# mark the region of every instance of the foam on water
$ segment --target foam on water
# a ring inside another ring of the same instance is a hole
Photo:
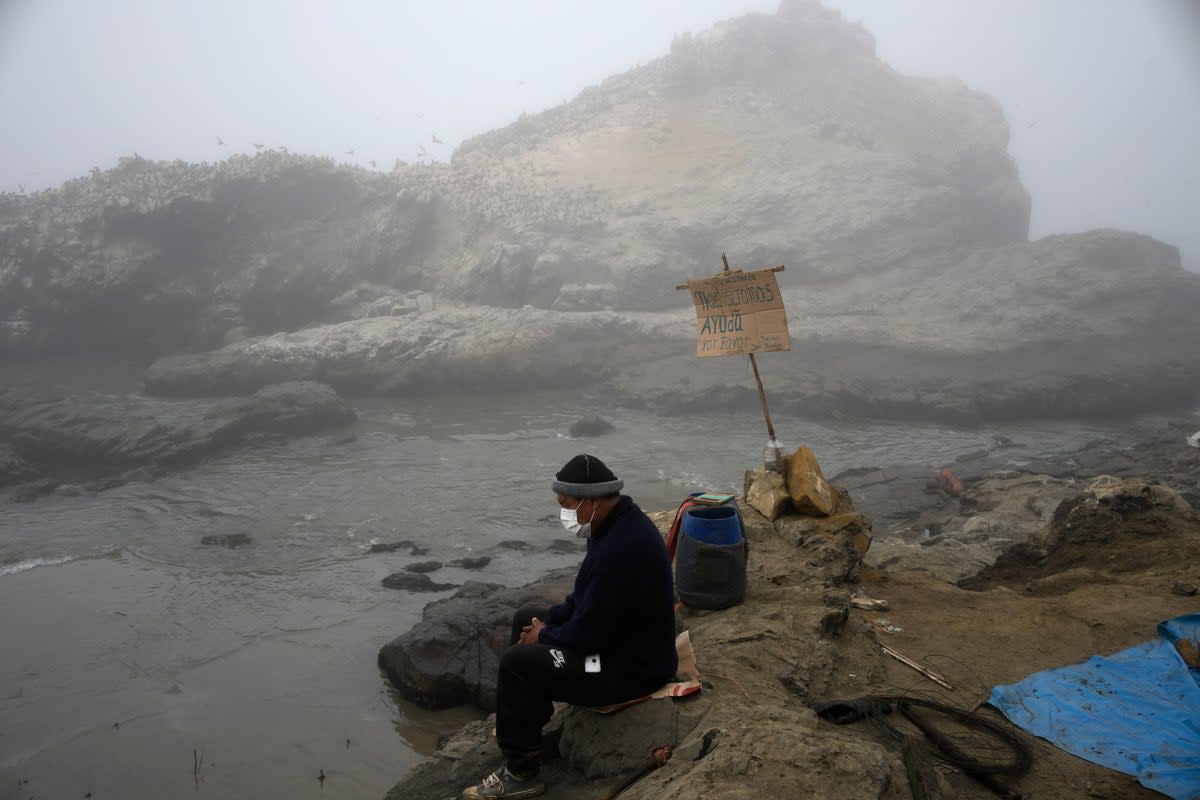
[[[54,566],[64,564],[75,560],[75,556],[64,556],[60,557],[39,557],[7,564],[0,564],[0,576],[17,574],[31,570],[43,566]]]

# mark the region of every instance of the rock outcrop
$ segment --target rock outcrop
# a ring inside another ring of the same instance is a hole
[[[45,477],[50,487],[61,481],[109,479],[136,469],[145,475],[185,467],[202,459],[250,443],[266,439],[306,434],[352,423],[357,416],[329,386],[309,382],[271,385],[246,398],[213,402],[199,417],[166,422],[155,417],[98,412],[79,398],[34,398],[11,389],[0,388],[0,485]]]
[[[602,380],[625,357],[663,351],[669,339],[652,315],[620,316],[607,311],[565,315],[536,309],[481,308],[442,310],[396,317],[376,317],[242,341],[212,352],[172,356],[156,361],[145,374],[146,391],[166,395],[251,392],[278,381],[318,380],[345,392],[403,394],[443,391],[496,391],[554,386],[568,373]]]
[[[512,588],[474,581],[468,582],[452,596],[425,606],[420,623],[380,649],[378,664],[405,698],[424,707],[436,709],[471,703],[494,711],[499,652],[508,644],[512,616],[519,608],[548,606],[561,601],[570,590],[575,575],[572,569],[557,571],[525,586]]]
[[[645,349],[596,352],[597,373],[616,372],[613,391],[625,401],[683,413],[716,402],[754,404],[738,359],[709,359],[699,368],[690,354],[691,311],[674,285],[718,271],[723,250],[738,268],[786,264],[781,283],[791,322],[792,351],[765,359],[773,402],[780,409],[960,421],[1035,416],[1114,414],[1188,406],[1200,397],[1200,277],[1183,271],[1175,248],[1136,234],[1106,230],[1027,242],[1030,202],[1007,150],[1009,131],[997,103],[953,80],[903,77],[876,57],[871,35],[814,2],[787,0],[775,15],[752,14],[673,41],[668,55],[583,90],[575,99],[464,142],[449,165],[398,165],[387,174],[273,150],[207,165],[125,158],[116,167],[33,196],[0,196],[0,352],[8,356],[88,351],[189,353],[229,346],[210,359],[243,361],[231,371],[255,369],[273,335],[291,332],[317,351],[375,342],[325,377],[289,367],[283,372],[371,391],[405,390],[380,376],[405,362],[437,363],[443,350],[451,373],[461,355],[454,326],[478,325],[477,335],[505,353],[521,346],[528,321],[608,312],[616,325],[642,331]],[[179,365],[172,361],[151,374],[164,391],[197,391],[200,381],[159,379]],[[422,327],[433,337],[423,348],[412,345]]]
[[[1200,563],[1200,514],[1169,487],[1147,483],[1143,478],[1124,479],[1101,475],[1083,490],[1060,503],[1048,524],[1025,541],[1019,541],[1006,548],[995,563],[960,583],[964,588],[978,589],[1022,579],[1043,585],[1053,576],[1060,587],[1064,577],[1075,573],[1076,582],[1093,582],[1113,573],[1138,572],[1161,563],[1163,551],[1171,551],[1180,565]]]
[[[991,566],[1007,547],[1031,539],[1045,527],[1059,503],[1077,494],[1079,487],[1046,475],[1021,475],[986,479],[971,489],[967,500],[970,506],[936,526],[936,532],[927,528],[915,534],[879,538],[873,545],[866,562],[876,569],[920,571],[951,581],[968,578]]]
[[[925,573],[947,581],[966,580],[992,568],[999,557],[1004,564],[1018,553],[1027,553],[1034,563],[1056,546],[1042,542],[1062,514],[1091,497],[1092,487],[1118,481],[1149,481],[1187,506],[1200,505],[1200,452],[1186,445],[1185,432],[1193,426],[1189,421],[1178,421],[1128,447],[1109,440],[1097,440],[1071,452],[1031,454],[1022,443],[1002,442],[993,449],[967,454],[954,462],[953,471],[962,477],[966,489],[958,496],[926,488],[927,469],[899,468],[856,470],[836,476],[834,480],[849,489],[860,506],[874,515],[880,530],[864,562],[875,569]],[[1135,506],[1123,503],[1119,515],[1122,525],[1135,527],[1141,523],[1126,513]],[[1087,549],[1115,553],[1121,550],[1096,539]]]

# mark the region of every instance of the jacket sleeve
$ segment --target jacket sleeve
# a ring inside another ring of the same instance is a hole
[[[560,622],[549,623],[539,634],[539,643],[558,646],[590,652],[598,652],[604,649],[608,637],[606,631],[611,630],[622,614],[623,594],[619,585],[614,585],[603,565],[597,565],[598,569],[581,597],[574,597],[572,613]]]
[[[545,621],[548,625],[557,625],[563,623],[571,617],[575,608],[575,592],[573,591],[566,596],[563,602],[553,606],[548,610]]]

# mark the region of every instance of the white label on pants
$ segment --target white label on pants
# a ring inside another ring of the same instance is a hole
[[[560,650],[552,649],[549,652],[553,659],[555,668],[561,668],[565,663],[565,656]]]
[[[601,669],[600,655],[596,654],[597,655],[590,655],[585,657],[584,665],[586,673],[599,673]]]

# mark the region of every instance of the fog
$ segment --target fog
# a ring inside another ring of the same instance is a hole
[[[355,2],[333,6],[313,0],[245,3],[217,0],[199,4],[133,0],[91,3],[78,0],[9,0],[0,6],[0,105],[4,117],[0,191],[37,191],[134,153],[152,159],[219,160],[262,144],[387,170],[397,161],[448,160],[455,146],[466,138],[571,98],[586,86],[665,53],[675,33],[702,31],[716,20],[777,7],[773,0],[674,0],[649,4],[627,0],[585,6],[548,0],[501,4],[488,2]],[[828,0],[850,20],[860,20],[876,36],[880,56],[905,74],[953,75],[999,99],[1011,124],[1013,153],[1033,200],[1032,237],[1109,226],[1147,233],[1181,247],[1185,265],[1200,270],[1199,162],[1193,144],[1200,125],[1200,6],[1188,0],[978,0]]]
[[[857,773],[827,759],[831,744],[804,705],[819,698],[920,680],[889,672],[868,618],[844,626],[861,563],[897,578],[863,588],[889,597],[903,651],[971,690],[1144,639],[1163,618],[1195,607],[1200,528],[1200,275],[1180,271],[1177,250],[1134,234],[1105,231],[1033,243],[1019,240],[1109,226],[1151,235],[1180,247],[1185,265],[1200,272],[1200,0],[825,0],[877,39],[877,55],[904,75],[952,76],[997,99],[1011,130],[1010,152],[1032,197],[1032,225],[992,108],[955,84],[899,80],[872,64],[861,32],[811,7],[777,31],[765,16],[727,27],[727,37],[683,37],[748,13],[773,13],[780,0],[0,0],[0,782],[25,797],[378,797],[444,741],[443,733],[485,715],[476,707],[429,710],[488,696],[496,643],[489,627],[506,600],[466,589],[457,601],[431,606],[455,617],[411,651],[421,688],[395,670],[387,643],[427,619],[426,603],[462,585],[516,587],[559,567],[574,568],[587,545],[559,526],[551,476],[581,449],[602,455],[643,509],[669,512],[695,491],[736,494],[756,526],[748,601],[717,614],[687,615],[707,675],[732,674],[746,663],[750,711],[780,711],[743,723],[725,714],[726,685],[702,696],[662,740],[688,747],[709,724],[732,720],[717,757],[803,766],[728,776],[676,757],[664,798],[839,785],[846,796],[876,796],[905,779],[879,749],[848,750]],[[1043,764],[1020,790],[1065,799],[1081,785],[1127,797],[1132,779],[1040,747]],[[481,723],[454,742],[455,769],[422,769],[423,796],[456,796],[494,750]],[[724,256],[738,269],[785,264],[776,271],[725,275],[743,289],[692,308]],[[792,454],[792,486],[763,468],[766,434]],[[672,53],[660,66],[557,108],[604,79]],[[511,125],[476,144],[455,168],[395,164],[444,163],[470,138]],[[615,749],[642,760],[652,724]],[[721,646],[730,627],[767,632],[760,640]],[[619,769],[566,793],[600,796]],[[1086,624],[1080,608],[1104,608],[1104,630]]]

